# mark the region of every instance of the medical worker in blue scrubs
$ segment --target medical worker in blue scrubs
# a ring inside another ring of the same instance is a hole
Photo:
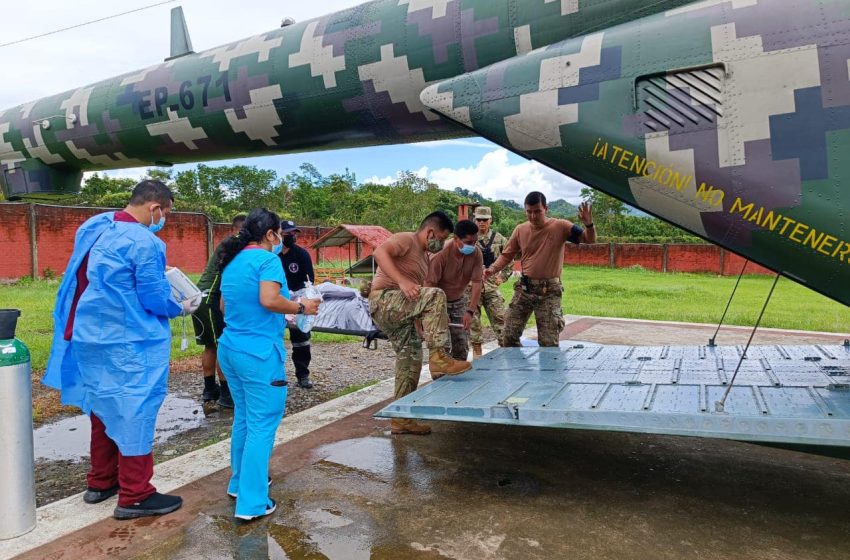
[[[236,499],[235,517],[247,521],[273,513],[277,504],[268,495],[269,480],[268,469],[276,430],[284,414],[287,391],[285,367],[286,353],[283,342],[285,323],[284,314],[306,313],[313,316],[318,312],[319,300],[306,300],[298,304],[289,300],[289,292],[279,255],[282,245],[279,216],[265,209],[256,209],[250,213],[238,234],[225,242],[220,265],[222,302],[226,326],[219,341],[218,358],[221,369],[227,379],[235,405],[231,445],[231,462],[232,474],[227,493]]]
[[[99,214],[89,219],[77,230],[73,251],[57,296],[54,314],[54,338],[43,383],[61,390],[62,403],[80,407],[91,419],[91,467],[83,500],[92,505],[119,494],[113,516],[119,520],[171,513],[182,505],[181,497],[158,493],[151,483],[154,464],[152,450],[157,415],[167,392],[171,336],[168,319],[192,312],[198,305],[174,300],[166,276],[166,245],[155,235],[164,225],[175,198],[169,188],[160,181],[145,180],[136,185],[125,210]]]

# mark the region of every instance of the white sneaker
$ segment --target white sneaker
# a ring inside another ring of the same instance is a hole
[[[267,516],[274,512],[276,509],[277,505],[275,500],[270,498],[270,503],[267,505],[265,513],[260,514],[256,515],[244,515],[236,514],[235,517],[240,520],[249,521],[262,517]]]

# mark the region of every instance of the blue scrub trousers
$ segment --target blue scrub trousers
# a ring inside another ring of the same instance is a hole
[[[237,495],[235,515],[263,515],[269,503],[268,488],[268,469],[276,431],[283,417],[288,387],[271,385],[286,380],[284,361],[277,350],[273,350],[270,357],[265,360],[218,345],[218,360],[222,371],[227,379],[235,406],[231,445],[231,465],[232,473],[227,492]]]

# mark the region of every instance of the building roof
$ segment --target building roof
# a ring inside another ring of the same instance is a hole
[[[325,247],[337,247],[346,245],[358,239],[363,243],[374,249],[386,241],[393,233],[380,226],[348,225],[340,225],[319,238],[310,247],[314,249]]]

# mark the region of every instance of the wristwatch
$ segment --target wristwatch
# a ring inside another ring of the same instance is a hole
[[[594,228],[594,223],[590,223],[592,224],[585,224],[585,228],[588,229]]]
[[[304,314],[305,310],[305,307],[303,303],[299,302],[298,314]]]

